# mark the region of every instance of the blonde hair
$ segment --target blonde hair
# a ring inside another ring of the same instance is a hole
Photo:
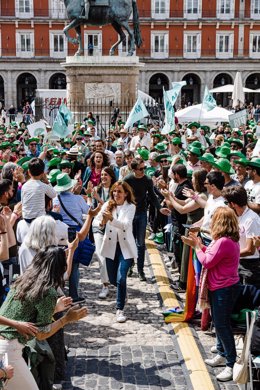
[[[235,213],[231,208],[227,207],[218,207],[214,213],[211,222],[211,235],[214,240],[216,240],[222,237],[227,237],[231,239],[236,242],[240,241],[239,240],[239,228],[238,221],[237,217]]]

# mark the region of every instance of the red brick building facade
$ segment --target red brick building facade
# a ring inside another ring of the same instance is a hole
[[[162,86],[169,87],[171,81],[187,80],[187,85],[182,92],[182,103],[200,101],[206,84],[210,88],[226,84],[233,83],[236,71],[241,71],[244,83],[248,87],[254,89],[260,88],[260,0],[137,0],[144,46],[137,50],[136,54],[145,65],[140,74],[139,88],[159,100],[162,96]],[[62,0],[2,0],[0,7],[0,98],[7,106],[13,102],[17,107],[24,99],[33,99],[36,88],[65,88],[66,78],[61,64],[67,55],[73,55],[77,49],[72,45],[67,43],[62,30],[67,23],[66,11]],[[91,26],[82,28],[85,55],[107,55],[112,44],[117,40],[117,36],[111,26],[96,27]],[[127,43],[118,49],[119,55],[126,55]],[[220,102],[227,106],[229,96],[219,96]],[[256,103],[258,95],[247,96]]]

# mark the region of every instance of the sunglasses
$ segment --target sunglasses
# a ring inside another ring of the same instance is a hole
[[[163,163],[168,163],[168,160],[166,159],[161,159],[160,162]]]
[[[36,143],[30,143],[31,146],[36,146],[38,144]]]
[[[143,167],[136,170],[143,172],[142,171],[146,170],[145,169],[145,167]]]

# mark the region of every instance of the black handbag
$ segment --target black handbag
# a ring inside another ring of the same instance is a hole
[[[93,255],[95,251],[95,245],[90,241],[88,237],[86,237],[84,241],[80,241],[78,247],[75,252],[74,255],[73,259],[76,263],[80,263],[83,265],[88,266],[90,263],[92,259]],[[73,241],[76,237],[77,230],[78,232],[82,226],[80,222],[68,212],[68,211],[65,207],[61,199],[60,195],[58,195],[58,199],[60,203],[60,204],[64,211],[71,219],[77,223],[77,226],[69,226],[68,231],[69,242]]]

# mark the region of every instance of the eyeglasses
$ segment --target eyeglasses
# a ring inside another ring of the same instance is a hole
[[[238,146],[237,145],[233,145],[231,144],[230,148],[233,149],[238,149]]]
[[[166,159],[161,159],[160,162],[163,163],[168,163],[168,160]]]

